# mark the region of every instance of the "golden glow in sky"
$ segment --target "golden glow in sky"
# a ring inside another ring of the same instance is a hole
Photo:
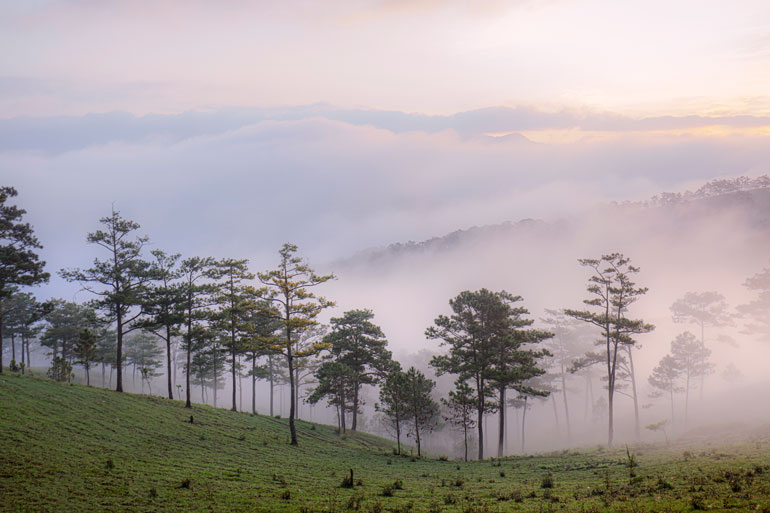
[[[138,114],[242,106],[304,105],[322,101],[339,106],[445,114],[495,105],[529,105],[544,109],[584,108],[636,116],[702,114],[770,114],[770,2],[762,0],[699,0],[624,2],[610,0],[426,1],[249,2],[242,0],[211,2],[180,0],[149,1],[37,0],[26,2],[0,1],[0,116],[74,114],[122,110]]]

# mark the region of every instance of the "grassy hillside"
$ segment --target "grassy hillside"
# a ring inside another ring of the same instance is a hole
[[[393,456],[391,443],[362,433],[342,438],[329,427],[299,422],[300,447],[290,447],[285,421],[199,406],[190,411],[178,402],[6,374],[0,377],[0,511],[363,511],[367,512],[448,511],[687,511],[696,509],[770,512],[770,442],[764,437],[734,447],[635,448],[635,477],[630,477],[625,449],[610,451],[595,450],[470,463]],[[354,488],[340,486],[350,468],[354,468]]]

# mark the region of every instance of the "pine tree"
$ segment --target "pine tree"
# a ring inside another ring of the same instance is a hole
[[[706,345],[706,328],[716,328],[733,325],[733,320],[726,299],[721,293],[714,291],[705,292],[689,292],[672,304],[671,309],[673,320],[677,323],[690,323],[699,326],[701,344]],[[702,400],[705,381],[705,374],[700,374],[700,396]]]
[[[409,396],[409,391],[407,375],[398,368],[389,373],[380,389],[379,399],[380,403],[375,404],[375,409],[383,414],[383,417],[392,428],[395,434],[397,443],[397,454],[401,455],[401,437],[407,417],[407,413]]]
[[[651,396],[658,397],[664,394],[669,394],[671,413],[671,423],[673,426],[674,420],[674,394],[685,390],[679,384],[680,377],[682,373],[679,362],[673,355],[667,354],[661,359],[659,363],[654,369],[648,380],[651,386],[657,390]]]
[[[94,363],[98,357],[98,346],[97,348],[98,337],[92,330],[85,328],[80,333],[74,348],[74,353],[78,360],[74,363],[81,364],[84,368],[86,376],[87,386],[90,386],[90,370]]]
[[[338,414],[338,425],[341,433],[345,433],[347,429],[346,420],[346,414],[354,409],[351,400],[354,393],[355,374],[348,365],[340,361],[330,360],[322,363],[315,374],[318,383],[307,399],[312,404],[318,403],[321,399],[326,398],[329,405],[334,406]]]
[[[215,324],[219,330],[223,332],[222,345],[230,354],[230,367],[232,378],[232,411],[237,411],[236,395],[237,385],[237,371],[239,366],[238,357],[248,349],[249,332],[252,325],[251,318],[256,308],[256,289],[243,283],[254,278],[253,274],[248,271],[248,260],[224,259],[217,263],[220,280],[214,295],[214,299],[219,308],[214,315]]]
[[[15,188],[3,185],[0,189],[0,375],[3,370],[4,313],[8,299],[18,286],[30,286],[47,282],[50,276],[44,270],[45,262],[40,260],[36,251],[42,248],[30,224],[21,221],[26,211],[15,206],[7,204],[8,199],[16,197],[18,193]]]
[[[414,437],[417,447],[418,458],[421,454],[421,446],[423,438],[426,432],[431,432],[437,425],[439,418],[439,406],[432,398],[432,393],[435,387],[435,382],[425,377],[423,373],[411,367],[406,373],[407,400],[406,407],[407,418],[410,428],[409,433]]]
[[[318,323],[317,318],[323,309],[335,304],[322,297],[317,297],[309,290],[334,278],[333,275],[318,275],[300,258],[296,256],[297,246],[286,243],[279,252],[280,261],[277,269],[258,274],[258,279],[264,286],[259,292],[260,296],[271,303],[272,309],[266,313],[273,316],[281,322],[282,334],[271,341],[272,349],[286,358],[288,369],[291,398],[290,402],[289,425],[292,445],[298,445],[295,425],[296,401],[294,370],[296,359],[310,356],[318,353],[323,347],[314,346],[295,353],[295,343],[300,334]]]
[[[441,402],[444,406],[446,410],[446,414],[443,419],[463,432],[464,452],[464,461],[468,462],[468,437],[469,431],[475,427],[476,423],[474,416],[476,405],[476,399],[472,388],[463,381],[459,380],[455,382],[455,389],[449,392],[448,399],[442,398]]]
[[[434,357],[431,363],[439,375],[446,373],[456,374],[462,381],[471,382],[475,389],[478,437],[478,458],[483,459],[484,440],[483,423],[484,415],[495,411],[495,405],[488,400],[494,393],[494,379],[504,377],[496,371],[500,369],[502,340],[510,335],[510,317],[512,296],[504,291],[495,293],[485,289],[474,292],[464,291],[449,301],[453,314],[450,316],[441,315],[434,320],[434,325],[426,329],[426,337],[433,339],[442,339],[441,346],[448,346],[449,350],[447,354]]]
[[[146,292],[143,299],[143,308],[147,317],[136,323],[141,328],[154,334],[162,340],[166,348],[166,370],[168,399],[173,399],[172,364],[172,337],[178,334],[179,327],[184,319],[184,313],[179,307],[183,300],[183,289],[175,281],[181,277],[181,272],[177,263],[182,255],[176,254],[167,255],[164,251],[157,249],[150,252],[155,258],[149,271],[152,275],[153,280]]]
[[[143,296],[149,283],[153,277],[149,263],[142,259],[142,250],[149,240],[145,237],[130,238],[133,233],[141,227],[137,223],[123,218],[120,213],[113,210],[110,216],[99,220],[104,228],[88,234],[87,241],[100,247],[109,253],[105,260],[95,259],[93,268],[85,269],[64,269],[59,274],[67,280],[80,282],[83,289],[97,296],[95,303],[116,325],[116,341],[117,382],[116,391],[123,392],[122,366],[123,358],[123,341],[124,335],[140,327],[136,322],[142,315]]]
[[[581,310],[565,309],[565,314],[598,327],[601,331],[601,340],[596,344],[604,346],[603,357],[606,364],[606,373],[608,384],[608,446],[612,446],[614,431],[614,403],[618,366],[618,358],[625,345],[633,345],[635,341],[632,335],[647,333],[653,330],[654,326],[643,321],[628,318],[628,309],[636,300],[647,292],[647,288],[636,286],[631,277],[639,272],[639,268],[630,264],[630,260],[618,252],[595,259],[580,259],[580,264],[591,269],[594,273],[589,279],[587,290],[591,296],[582,302],[591,309]],[[634,403],[637,433],[639,428],[638,404]]]
[[[678,335],[671,343],[671,355],[675,361],[676,365],[684,376],[685,383],[684,387],[685,391],[685,427],[688,422],[689,400],[691,381],[695,378],[700,378],[713,372],[714,365],[708,361],[711,351],[699,340],[691,332],[685,332]]]
[[[331,318],[331,332],[324,338],[324,342],[330,345],[330,357],[348,367],[352,377],[352,421],[351,430],[355,431],[357,427],[357,416],[360,406],[359,396],[362,385],[372,385],[380,382],[392,367],[392,353],[386,349],[387,341],[380,327],[371,322],[375,315],[369,310],[358,310],[346,311],[342,317]]]
[[[202,367],[193,365],[193,354],[204,347],[206,330],[203,325],[208,316],[207,308],[213,302],[212,297],[215,287],[210,281],[216,277],[216,261],[212,258],[191,257],[182,261],[179,269],[180,277],[180,302],[177,307],[181,310],[182,331],[183,341],[182,346],[186,355],[185,369],[186,397],[185,408],[192,408],[191,397],[191,374],[193,369]]]

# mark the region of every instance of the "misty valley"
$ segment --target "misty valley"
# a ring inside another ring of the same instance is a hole
[[[647,201],[602,203],[560,220],[524,220],[470,228],[420,242],[394,243],[312,265],[295,244],[283,243],[264,271],[245,258],[184,255],[167,250],[114,208],[85,234],[86,265],[52,269],[40,257],[44,243],[25,219],[24,190],[0,187],[1,266],[0,271],[0,421],[2,510],[15,511],[575,511],[770,511],[770,408],[765,364],[770,334],[770,177],[715,179],[689,192],[659,194]],[[56,280],[77,290],[70,299],[47,296],[43,290]]]

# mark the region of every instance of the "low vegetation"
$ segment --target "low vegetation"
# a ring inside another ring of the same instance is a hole
[[[770,511],[770,432],[730,447],[714,445],[597,449],[471,462],[455,462],[432,456],[418,458],[393,456],[391,442],[361,433],[349,433],[343,439],[334,428],[297,421],[300,447],[291,446],[285,420],[200,406],[185,410],[183,402],[140,395],[124,394],[6,372],[0,379],[0,511],[207,511],[368,512],[597,511]]]

